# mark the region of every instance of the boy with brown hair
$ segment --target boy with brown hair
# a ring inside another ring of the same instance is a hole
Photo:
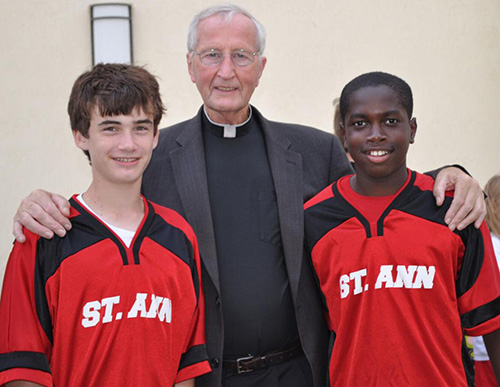
[[[113,386],[162,385],[193,386],[195,377],[210,371],[206,355],[204,331],[204,301],[201,282],[201,271],[197,240],[191,228],[181,216],[174,211],[147,201],[140,193],[143,173],[158,142],[158,125],[164,111],[156,79],[142,67],[118,64],[99,64],[76,80],[69,100],[68,111],[76,145],[89,157],[93,178],[89,188],[82,194],[73,196],[70,201],[73,227],[65,237],[46,240],[27,231],[27,243],[20,244],[16,242],[8,262],[0,304],[0,385],[10,382],[14,385]]]

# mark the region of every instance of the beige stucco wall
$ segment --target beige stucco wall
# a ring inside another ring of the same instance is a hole
[[[338,1],[332,0],[234,0],[262,21],[268,30],[267,67],[252,102],[270,119],[296,122],[331,130],[331,100],[337,96],[345,83],[362,72],[380,70],[395,73],[409,82],[413,89],[419,128],[416,142],[410,150],[409,165],[418,170],[426,170],[448,163],[461,163],[484,185],[491,175],[500,172],[500,132],[498,116],[500,97],[500,2],[496,0],[383,0],[375,2],[368,0]],[[37,187],[67,195],[85,190],[90,178],[89,168],[83,155],[74,147],[65,110],[70,88],[75,78],[91,65],[89,6],[96,0],[1,0],[0,5],[0,128],[3,138],[0,144],[1,203],[0,210],[0,269],[2,273],[12,244],[11,221],[20,199]],[[169,110],[161,125],[168,125],[194,116],[201,102],[194,85],[190,83],[185,64],[185,35],[192,15],[203,8],[217,3],[198,0],[136,0],[128,2],[133,6],[134,55],[137,64],[146,64],[160,79],[164,100]]]

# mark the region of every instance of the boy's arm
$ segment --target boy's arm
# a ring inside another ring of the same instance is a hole
[[[498,384],[500,387],[500,329],[488,334],[483,336],[485,344],[495,375]]]
[[[7,263],[0,302],[0,353],[2,357],[0,364],[0,385],[10,382],[21,382],[28,381],[46,386],[53,385],[49,362],[52,345],[47,332],[48,327],[40,321],[37,305],[47,304],[43,286],[37,286],[37,279],[43,280],[43,275],[37,262],[37,239],[31,232],[27,237],[25,244],[15,243]]]
[[[173,386],[176,387],[194,387],[195,385],[195,380],[194,378],[192,379],[186,380],[182,382],[177,383]]]

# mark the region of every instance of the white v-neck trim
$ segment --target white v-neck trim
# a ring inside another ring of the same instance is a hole
[[[83,192],[77,196],[78,201],[88,210],[93,214],[114,232],[123,242],[129,248],[137,230],[132,231],[128,230],[112,225],[106,221],[94,211],[90,207],[83,198]]]

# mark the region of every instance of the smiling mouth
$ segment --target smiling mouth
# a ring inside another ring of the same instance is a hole
[[[216,87],[217,90],[224,91],[233,91],[237,89],[233,87],[232,87]]]
[[[137,158],[115,158],[113,159],[119,162],[133,162],[139,159]]]
[[[366,154],[370,156],[379,157],[387,155],[391,153],[392,153],[392,151],[384,150],[371,150],[373,151],[369,151],[363,152]]]

